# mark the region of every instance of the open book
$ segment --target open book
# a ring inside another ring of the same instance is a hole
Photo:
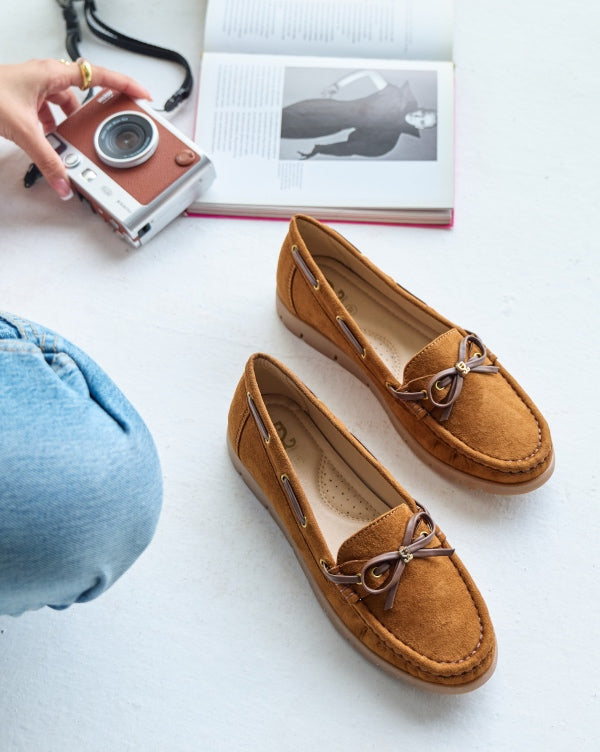
[[[209,0],[205,28],[205,41],[200,81],[195,140],[211,155],[218,175],[212,186],[189,208],[189,213],[267,217],[288,216],[299,211],[324,219],[451,225],[453,212],[454,169],[452,28],[454,11],[450,0]]]

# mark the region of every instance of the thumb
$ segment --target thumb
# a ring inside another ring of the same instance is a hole
[[[25,137],[24,141],[20,145],[27,153],[51,186],[62,200],[68,200],[74,195],[67,177],[67,172],[61,159],[43,135],[35,128],[35,132]]]

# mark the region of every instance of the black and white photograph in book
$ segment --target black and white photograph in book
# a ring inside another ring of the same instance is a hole
[[[287,67],[285,71],[282,110],[280,151],[279,158],[283,160],[335,160],[362,159],[424,161],[435,161],[437,157],[437,72],[428,70],[393,70]]]

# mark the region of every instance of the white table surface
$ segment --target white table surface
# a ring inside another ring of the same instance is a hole
[[[0,143],[0,307],[48,325],[80,345],[106,369],[142,413],[155,437],[165,473],[164,511],[153,543],[128,574],[96,602],[59,613],[46,609],[15,619],[0,616],[0,749],[6,752],[304,750],[536,750],[597,749],[599,725],[598,470],[598,201],[599,52],[600,6],[590,1],[568,4],[554,0],[458,1],[456,29],[457,130],[456,223],[452,231],[350,224],[336,226],[376,263],[447,316],[478,332],[531,394],[551,423],[558,464],[551,482],[527,496],[502,498],[464,490],[433,474],[400,442],[371,393],[343,370],[295,338],[282,326],[274,312],[275,264],[287,224],[279,221],[180,218],[142,250],[131,251],[79,203],[60,203],[42,183],[27,194],[20,183],[28,158],[6,142]],[[261,349],[283,360],[330,406],[416,497],[428,505],[471,571],[490,607],[500,645],[497,673],[482,689],[465,696],[435,696],[407,687],[371,666],[342,640],[321,611],[282,534],[230,466],[225,449],[226,416],[232,393],[248,356]],[[192,0],[98,0],[99,17],[137,36],[180,48],[198,68],[203,3]],[[0,63],[64,55],[62,17],[53,2],[13,2],[0,27]],[[92,61],[132,72],[162,101],[179,84],[179,69],[107,48],[85,32],[82,50]],[[190,129],[194,110],[190,106],[175,122]]]

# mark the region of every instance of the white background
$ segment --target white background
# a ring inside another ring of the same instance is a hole
[[[598,245],[599,5],[593,2],[458,0],[456,24],[457,135],[456,226],[451,230],[358,225],[337,225],[373,261],[444,314],[480,334],[534,398],[549,420],[556,446],[557,470],[548,484],[527,496],[502,498],[456,488],[423,466],[397,437],[371,393],[346,372],[292,336],[278,321],[273,307],[276,258],[287,224],[275,221],[181,218],[140,251],[131,251],[83,206],[59,202],[42,183],[26,194],[20,184],[28,159],[5,141],[0,144],[0,306],[52,327],[87,350],[110,374],[138,408],[155,436],[165,475],[165,507],[154,542],[129,573],[97,601],[58,613],[47,609],[15,619],[0,616],[0,748],[3,752],[210,751],[401,750],[556,750],[597,748],[599,727],[598,570]],[[230,467],[224,441],[228,404],[249,353],[266,350],[288,364],[432,512],[470,569],[490,607],[500,645],[498,671],[483,688],[464,696],[432,696],[389,678],[358,655],[340,638],[320,609],[282,534]],[[99,0],[100,18],[143,38],[178,47],[198,66],[203,3],[187,0]],[[33,56],[62,57],[62,19],[55,3],[20,0],[0,25],[0,61],[18,61]],[[162,102],[181,80],[177,68],[113,51],[92,41],[86,31],[82,48],[89,59],[133,72]],[[177,121],[191,130],[194,115],[190,107]]]

